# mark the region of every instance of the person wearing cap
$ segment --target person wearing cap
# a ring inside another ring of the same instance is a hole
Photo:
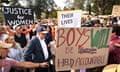
[[[9,43],[9,44],[2,41],[0,41],[0,72],[9,72],[12,67],[17,68],[40,68],[38,67],[44,68],[49,66],[47,62],[42,63],[38,63],[26,62],[19,62],[13,59],[7,57],[9,50],[9,48],[13,47],[11,46],[13,45]]]
[[[36,62],[34,63],[38,62],[36,63],[40,62],[39,63],[49,62],[51,58],[51,54],[50,50],[47,45],[45,38],[46,34],[48,33],[45,28],[46,27],[40,26],[37,31],[37,36],[35,37],[31,40],[30,41],[28,44],[27,48],[24,54],[24,60],[29,61]],[[48,72],[49,68],[50,67],[45,67],[47,68],[39,68],[35,69],[35,72]]]

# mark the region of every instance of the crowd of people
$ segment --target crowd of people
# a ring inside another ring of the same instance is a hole
[[[42,20],[38,19],[39,20],[35,20],[34,24],[28,25],[30,24],[20,25],[16,25],[12,27],[3,23],[0,23],[0,68],[2,72],[15,72],[15,71],[19,72],[23,71],[24,72],[29,72],[33,67],[35,72],[55,72],[55,68],[51,60],[53,61],[55,55],[53,54],[55,53],[53,49],[52,48],[51,44],[55,39],[55,26],[57,26],[57,20],[55,19],[46,19]],[[119,64],[120,62],[120,24],[120,17],[115,17],[109,16],[108,18],[96,17],[91,17],[87,16],[87,18],[82,17],[82,27],[112,27],[113,29],[111,37],[110,45],[109,49],[110,49],[109,59],[108,60],[108,64]],[[93,72],[95,71],[90,71],[94,69],[90,69],[86,70],[89,72]],[[98,71],[96,72],[100,72],[102,71]]]
[[[99,26],[103,27],[107,27],[120,26],[120,16],[106,16],[108,15],[104,16],[105,15],[101,16],[92,16],[88,15],[86,16],[87,15],[83,16],[81,21],[82,23],[83,28],[84,26],[87,27],[91,27],[95,26],[95,27]]]
[[[35,72],[53,72],[54,69],[50,62],[51,60],[54,56],[51,52],[50,49],[50,41],[51,43],[54,39],[54,30],[55,32],[53,25],[46,25],[46,21],[45,20],[40,22],[43,22],[41,23],[38,21],[35,22],[35,24],[29,25],[16,25],[12,27],[4,24],[0,25],[0,48],[1,62],[1,66],[2,72],[19,72],[23,71],[27,72],[31,71],[30,69],[34,68]],[[6,44],[12,44],[12,45],[7,47],[3,47],[3,43]],[[3,52],[1,52],[3,48],[4,49],[6,50]],[[3,65],[6,64],[6,63],[10,65],[9,66],[5,65],[5,66]],[[16,70],[16,66],[21,68],[17,68]],[[4,57],[4,53],[6,53],[6,54]],[[4,64],[3,63],[4,61]]]

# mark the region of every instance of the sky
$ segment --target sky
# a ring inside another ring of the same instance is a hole
[[[54,0],[58,7],[64,8],[65,4],[65,0]]]
[[[65,1],[67,0],[54,0],[58,7],[64,8],[65,4]],[[27,5],[27,1],[26,3],[27,0],[19,0],[19,2],[23,5],[21,6],[26,6]]]

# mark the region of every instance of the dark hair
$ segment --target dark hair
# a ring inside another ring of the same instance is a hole
[[[52,30],[51,26],[46,26],[50,29],[49,33],[52,34]]]
[[[2,57],[2,54],[0,54],[0,60],[5,58]]]
[[[120,26],[114,26],[112,32],[113,34],[115,31],[116,35],[120,36]]]

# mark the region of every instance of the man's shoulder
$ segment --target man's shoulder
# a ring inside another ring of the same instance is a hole
[[[31,39],[32,40],[38,40],[38,37],[36,36]]]
[[[39,38],[37,36],[33,38],[32,37],[31,42],[33,42],[39,41]]]

